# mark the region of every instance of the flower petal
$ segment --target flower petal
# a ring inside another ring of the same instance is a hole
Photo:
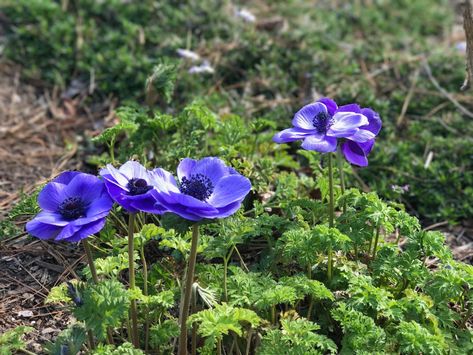
[[[55,240],[58,241],[70,238],[83,227],[80,225],[73,223],[76,221],[71,221],[71,223],[70,223],[64,227],[62,229],[58,235],[56,236]]]
[[[382,121],[378,113],[373,110],[369,108],[363,108],[362,110],[362,114],[366,116],[368,118],[369,124],[365,126],[359,128],[364,129],[372,132],[373,134],[377,135],[381,129],[382,127]]]
[[[337,104],[332,99],[325,97],[318,100],[318,101],[324,104],[327,108],[327,110],[330,116],[333,116],[338,108]]]
[[[174,192],[179,192],[179,187],[178,189],[177,183],[173,175],[167,171],[161,168],[157,168],[150,172],[150,184],[155,187],[158,191],[165,192],[173,191]]]
[[[100,171],[100,175],[111,182],[126,189],[128,192],[127,184],[128,186],[129,179],[122,173],[117,169],[110,164],[108,164],[106,168],[105,168]]]
[[[327,132],[327,135],[332,137],[343,138],[350,136],[356,133],[360,126],[367,125],[368,121],[367,117],[361,114],[350,112],[337,112],[333,117],[334,123],[332,124]]]
[[[327,107],[323,103],[319,102],[315,102],[307,105],[301,108],[294,116],[292,122],[292,126],[307,130],[314,130],[313,120],[318,114],[323,113],[328,113]]]
[[[37,220],[33,219],[26,224],[26,230],[29,234],[33,236],[44,240],[49,239],[55,238],[59,233],[61,231],[62,227],[44,223]]]
[[[62,203],[66,196],[64,191],[66,187],[66,185],[60,183],[54,182],[50,182],[42,189],[38,196],[38,203],[40,207],[44,210],[52,212],[56,212],[60,203]]]
[[[348,112],[361,113],[362,111],[359,105],[357,104],[346,104],[348,105],[343,105],[338,108],[337,112]]]
[[[192,196],[184,194],[179,192],[179,193],[170,192],[167,196],[165,194],[165,198],[168,203],[181,205],[191,210],[195,209],[196,210],[203,210],[216,211],[214,206],[206,202],[199,200]]]
[[[183,161],[182,159],[177,168],[177,174],[179,181],[182,181],[183,176],[184,177],[189,178],[192,173],[193,170],[197,163],[197,161],[193,159],[187,158],[183,159]]]
[[[91,217],[107,212],[108,213],[111,209],[113,205],[113,201],[109,194],[107,192],[104,185],[104,189],[102,194],[98,199],[93,201],[89,206],[86,212],[86,217],[90,218]]]
[[[133,213],[138,212],[137,210],[130,205],[130,201],[128,198],[127,191],[113,183],[107,180],[105,180],[105,184],[108,192],[111,198],[121,206],[127,210],[128,212]]]
[[[375,138],[375,134],[368,130],[362,129],[358,129],[358,131],[353,135],[345,138],[359,143],[363,142],[366,142]]]
[[[107,219],[103,218],[83,226],[73,234],[69,237],[62,239],[65,242],[77,242],[99,232],[105,226],[106,220]],[[56,240],[60,240],[57,237]]]
[[[337,147],[337,139],[333,137],[330,137],[322,135],[311,135],[305,139],[301,146],[304,150],[312,150],[317,151],[323,153],[332,152],[336,151]]]
[[[201,174],[209,178],[213,184],[215,186],[222,177],[229,174],[229,169],[221,159],[214,157],[209,157],[201,159],[197,162],[193,170],[192,169],[192,174]]]
[[[88,174],[82,173],[75,176],[65,188],[64,192],[67,197],[81,197],[85,202],[89,203],[100,197],[103,191],[104,186],[104,182],[95,176]]]
[[[47,211],[42,211],[34,217],[34,221],[35,220],[42,223],[51,225],[59,227],[62,227],[70,223],[70,221],[65,219],[58,213]]]
[[[366,142],[358,143],[358,146],[364,151],[365,155],[368,155],[371,151],[374,145],[375,141],[375,139],[373,139]]]
[[[53,182],[66,185],[77,175],[82,173],[78,171],[65,171],[63,172],[53,180]]]
[[[298,140],[301,140],[308,136],[312,134],[315,134],[315,130],[310,131],[301,129],[299,128],[290,128],[282,131],[273,136],[273,141],[277,143],[286,143]]]
[[[129,180],[134,178],[139,179],[143,179],[147,181],[148,183],[148,179],[147,172],[146,168],[139,163],[135,161],[129,161],[124,164],[118,169],[120,173],[121,173]]]
[[[215,187],[213,193],[208,199],[208,203],[217,208],[224,207],[234,202],[238,201],[242,201],[251,189],[251,184],[249,180],[245,177],[241,175],[230,175],[221,179]]]
[[[368,161],[366,155],[359,145],[357,143],[350,141],[346,141],[342,146],[342,151],[346,159],[351,163],[355,165],[361,166],[363,167],[368,165]]]

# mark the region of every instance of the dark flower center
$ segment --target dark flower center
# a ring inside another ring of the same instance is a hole
[[[140,195],[145,193],[152,189],[153,187],[148,185],[146,181],[146,180],[139,178],[132,178],[134,179],[130,179],[127,185],[127,186],[129,190],[129,195]]]
[[[59,206],[58,211],[65,219],[76,219],[85,215],[86,205],[83,200],[79,197],[69,197],[64,200]]]
[[[189,179],[187,177],[183,177],[180,186],[180,191],[185,194],[189,195],[199,200],[204,201],[209,198],[213,191],[214,187],[210,179],[206,176],[202,174],[194,174],[196,175],[191,175]]]
[[[333,119],[332,118],[328,113],[324,112],[319,112],[312,120],[313,125],[317,132],[323,134],[327,132],[327,131],[333,123]]]

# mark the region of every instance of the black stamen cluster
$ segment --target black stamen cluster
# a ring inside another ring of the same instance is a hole
[[[79,197],[69,197],[64,200],[59,206],[58,211],[65,219],[69,219],[71,220],[76,219],[82,216],[84,216],[85,212],[86,206],[83,200]]]
[[[148,185],[146,181],[146,180],[139,178],[132,178],[134,179],[130,179],[127,185],[127,186],[129,190],[129,195],[140,195],[145,193],[152,189],[153,187]]]
[[[332,122],[333,121],[331,117],[328,113],[324,112],[320,112],[313,118],[312,122],[314,127],[317,131],[319,133],[326,133]]]
[[[180,191],[185,194],[189,195],[199,200],[204,201],[209,198],[213,191],[214,187],[210,179],[206,176],[202,174],[194,174],[196,175],[191,175],[189,179],[183,176],[180,187]]]

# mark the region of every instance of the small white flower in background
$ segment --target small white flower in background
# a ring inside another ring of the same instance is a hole
[[[466,52],[466,42],[464,41],[460,41],[455,44],[455,48],[459,51],[463,53]]]
[[[407,184],[402,186],[396,185],[391,185],[392,192],[393,191],[397,193],[402,194],[409,192],[409,190],[410,186]]]
[[[191,74],[213,74],[215,70],[214,69],[206,59],[201,65],[191,67],[188,72]]]
[[[239,18],[240,18],[246,22],[253,23],[256,21],[256,16],[254,15],[249,11],[245,9],[237,9],[235,12],[235,16]]]
[[[184,49],[177,49],[177,52],[180,57],[191,60],[192,61],[196,61],[200,60],[200,58],[199,54],[190,50]]]

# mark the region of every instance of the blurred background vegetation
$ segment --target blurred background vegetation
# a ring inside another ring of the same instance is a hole
[[[71,97],[86,92],[82,105],[88,108],[111,97],[119,99],[124,107],[118,111],[122,125],[95,140],[113,147],[87,163],[98,164],[110,159],[116,139],[122,142],[116,152],[118,160],[124,160],[132,147],[137,152],[144,149],[149,162],[171,165],[179,158],[189,155],[219,154],[229,160],[239,158],[241,168],[248,170],[260,193],[276,179],[284,179],[284,175],[271,177],[276,168],[295,167],[288,154],[298,156],[298,166],[302,171],[307,158],[297,152],[298,144],[277,146],[269,141],[276,131],[288,126],[294,112],[303,105],[321,96],[331,96],[341,105],[355,101],[379,112],[384,122],[384,128],[371,155],[369,168],[350,170],[350,183],[377,191],[381,196],[405,203],[411,212],[430,222],[440,221],[459,222],[473,216],[473,128],[472,121],[473,98],[459,90],[464,74],[464,54],[456,48],[453,30],[456,21],[454,2],[445,0],[408,0],[308,1],[300,0],[235,2],[211,0],[192,1],[110,0],[1,0],[4,37],[3,56],[22,66],[24,78],[40,87],[57,88]],[[145,81],[153,74],[154,99],[148,101],[156,110],[152,112],[136,105],[146,103]],[[187,49],[197,53],[201,58],[195,61],[178,56],[177,49]],[[203,62],[207,61],[212,70],[201,73],[191,73]],[[241,14],[243,8],[251,12],[255,19]]]

